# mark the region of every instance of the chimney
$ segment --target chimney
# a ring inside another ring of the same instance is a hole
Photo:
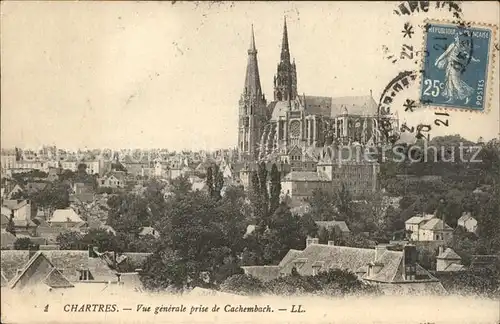
[[[403,270],[403,276],[405,280],[409,280],[410,281],[415,280],[416,275],[417,253],[416,246],[412,244],[408,244],[404,246],[403,253],[403,261],[404,265]]]
[[[327,244],[329,245],[327,246],[335,246],[335,242],[333,240],[329,240]]]
[[[387,245],[383,244],[378,244],[375,248],[375,260],[373,261],[377,262],[379,261],[381,257],[387,249]]]
[[[120,283],[121,281],[121,273],[116,273],[117,278],[117,282]]]
[[[441,246],[439,246],[438,251],[438,256],[442,254],[444,252],[444,248],[441,244]]]
[[[368,265],[368,276],[372,276],[377,274],[381,271],[384,266],[385,265],[379,262],[375,261],[376,262],[370,262]]]
[[[89,245],[88,248],[88,256],[89,258],[93,258],[95,257],[94,250],[92,245]]]

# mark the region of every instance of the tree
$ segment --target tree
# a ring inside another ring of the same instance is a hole
[[[80,233],[72,231],[68,232],[61,233],[57,236],[56,241],[59,246],[61,250],[84,250],[88,247],[83,243],[83,237]]]
[[[214,178],[213,171],[212,167],[208,167],[207,172],[206,184],[208,189],[208,194],[209,192],[210,197],[214,197],[215,190],[214,185]]]
[[[280,175],[277,167],[274,163],[272,166],[271,173],[270,194],[270,208],[269,212],[272,213],[278,208],[280,201],[281,188]]]
[[[215,181],[214,188],[215,194],[214,192],[214,197],[216,200],[220,200],[222,196],[221,195],[222,190],[224,186],[224,181],[223,174],[219,167],[216,165],[214,169],[215,171]]]
[[[260,194],[262,198],[262,205],[263,203],[262,209],[263,207],[262,212],[265,218],[268,215],[269,211],[269,197],[267,185],[267,170],[265,162],[261,162],[259,165],[259,172],[258,176],[259,178],[259,182]]]
[[[164,220],[156,224],[161,235],[158,246],[162,246],[162,250],[157,250],[150,259],[145,280],[149,282],[156,282],[161,281],[160,287],[172,285],[180,287],[188,284],[192,286],[201,285],[213,286],[223,281],[228,276],[232,275],[237,269],[236,263],[243,248],[243,237],[246,227],[240,204],[231,197],[224,197],[218,201],[203,192],[196,191],[180,194],[176,192],[168,199],[166,211]],[[163,251],[171,251],[167,253]]]
[[[116,251],[117,246],[115,236],[109,233],[103,229],[90,229],[88,233],[82,238],[82,245],[86,247],[91,246],[98,247],[98,250],[102,252],[107,251]]]
[[[237,274],[227,278],[221,285],[220,290],[224,292],[234,293],[241,295],[259,295],[263,292],[264,288],[263,283],[259,279],[247,274]]]
[[[18,238],[14,243],[14,249],[17,250],[27,250],[31,249],[38,250],[39,248],[39,244],[34,243],[30,238],[25,237],[23,238]]]
[[[8,232],[14,235],[15,236],[16,234],[14,221],[13,220],[14,216],[12,215],[11,215],[7,224],[6,228],[6,232]]]
[[[145,198],[135,194],[129,194],[125,195],[122,195],[115,197],[111,203],[113,205],[108,212],[108,216],[107,223],[117,231],[122,232],[138,234],[143,226],[148,226],[151,224],[151,220],[148,203]]]
[[[336,204],[337,200],[337,196],[329,191],[319,189],[315,189],[312,193],[309,203],[311,208],[311,215],[314,220],[321,221],[329,221],[338,218],[337,208]]]

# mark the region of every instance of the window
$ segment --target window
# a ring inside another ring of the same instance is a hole
[[[90,271],[91,270],[86,269],[84,270],[79,270],[80,274],[79,279],[81,281],[85,281],[92,280],[94,279]]]

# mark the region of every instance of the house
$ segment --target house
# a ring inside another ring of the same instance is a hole
[[[100,253],[90,246],[88,251],[62,250],[27,251],[17,250],[2,250],[0,261],[2,273],[8,281],[11,288],[21,288],[31,286],[40,283],[47,283],[43,281],[54,271],[58,270],[52,276],[60,280],[59,273],[71,284],[76,288],[90,284],[95,284],[99,287],[105,288],[110,284],[114,284],[119,283],[128,285],[132,284],[136,285],[139,282],[136,271],[130,271],[122,272],[120,265],[125,263],[129,269],[132,268],[137,269],[139,266],[149,254],[147,253],[125,253],[111,261],[108,253]],[[120,278],[124,278],[123,282]]]
[[[453,233],[453,229],[447,224],[433,214],[424,214],[412,217],[405,222],[405,227],[406,231],[410,233],[410,239],[413,241],[439,241],[451,239]]]
[[[115,189],[120,188],[124,188],[125,186],[126,179],[124,178],[126,177],[125,172],[117,171],[113,171],[115,172],[110,172],[98,179],[98,186],[101,187],[113,188]]]
[[[9,288],[19,290],[28,287],[32,288],[33,286],[40,285],[48,286],[53,289],[67,288],[71,288],[75,287],[69,281],[52,263],[44,254],[44,253],[40,251],[30,255],[29,261],[24,266],[24,267],[18,270],[15,276],[8,284]]]
[[[401,294],[410,291],[414,294],[436,294],[445,293],[444,288],[437,279],[417,263],[417,251],[415,245],[406,245],[403,251],[391,251],[384,245],[379,245],[373,249],[358,248],[342,246],[336,246],[330,241],[328,245],[319,244],[317,238],[307,238],[306,247],[303,251],[290,250],[278,265],[262,267],[263,266],[243,267],[245,273],[250,274],[264,281],[268,281],[279,277],[291,274],[294,268],[298,274],[305,276],[311,276],[330,269],[338,269],[347,270],[357,275],[364,283],[377,286],[384,292],[390,294]]]
[[[78,224],[84,223],[80,216],[71,208],[65,209],[59,209],[55,210],[52,216],[48,222],[52,227],[56,226],[62,228],[69,228],[74,227]]]
[[[31,204],[29,200],[6,200],[8,199],[2,201],[2,212],[6,217],[8,212],[10,218],[12,216],[16,233],[16,234],[35,235],[37,225],[32,221],[31,212]]]
[[[468,232],[470,232],[476,234],[477,232],[477,224],[478,224],[477,220],[473,217],[472,217],[470,212],[464,212],[457,222],[457,225],[462,227]]]
[[[443,240],[445,241],[451,239],[453,234],[453,230],[450,226],[443,222],[443,220],[436,218],[432,218],[426,222],[420,227],[419,232],[419,237],[420,241],[439,241]]]
[[[146,226],[148,227],[143,227],[141,231],[138,235],[142,237],[147,236],[152,236],[157,239],[158,238],[160,237],[160,233],[152,227]]]
[[[461,263],[461,257],[452,249],[448,247],[445,251],[440,245],[438,255],[436,259],[437,260],[436,265],[436,271],[441,272],[448,272],[459,271],[464,270],[464,266]]]

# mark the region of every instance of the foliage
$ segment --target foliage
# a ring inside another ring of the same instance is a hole
[[[208,190],[209,195],[212,197],[214,197],[215,190],[214,187],[214,178],[213,171],[212,167],[208,167],[207,172],[206,183]]]
[[[444,286],[450,294],[487,296],[494,298],[500,297],[500,274],[497,269],[490,269],[487,268],[479,270],[468,270],[449,273],[445,276],[439,277]]]
[[[271,173],[270,194],[270,210],[268,210],[272,213],[278,208],[280,201],[281,188],[280,175],[277,167],[274,163],[272,166]]]
[[[108,214],[107,224],[114,228],[116,231],[130,233],[138,234],[143,226],[149,226],[151,222],[149,207],[148,202],[145,198],[136,194],[131,193],[114,196],[108,200],[108,206],[110,207]]]
[[[233,293],[241,295],[259,295],[264,291],[264,286],[262,282],[258,279],[250,275],[246,274],[237,274],[227,278],[221,285],[220,288],[221,291],[226,292]]]
[[[189,284],[191,286],[200,285],[215,286],[230,276],[238,272],[237,259],[243,248],[243,236],[246,230],[246,226],[239,202],[233,195],[225,196],[219,200],[213,198],[203,192],[184,192],[174,191],[172,196],[167,200],[164,218],[155,224],[161,235],[161,240],[158,245],[164,247],[155,252],[149,259],[143,281],[159,283],[159,287],[167,287],[172,285],[179,288]],[[181,185],[177,190],[183,190]]]
[[[8,232],[14,235],[15,237],[16,233],[15,226],[13,219],[14,218],[13,215],[11,215],[8,222],[6,226],[6,232]]]
[[[266,289],[269,293],[282,296],[285,295],[285,296],[301,294],[311,294],[318,291],[320,288],[319,284],[313,276],[309,276],[305,277],[297,275],[287,275],[289,276],[280,277],[272,280],[266,283]]]
[[[59,246],[61,250],[84,250],[88,247],[84,245],[83,241],[83,237],[80,233],[72,231],[68,231],[70,232],[65,232],[61,233],[57,236],[56,241]]]
[[[217,165],[216,165],[214,169],[215,171],[215,180],[214,187],[215,193],[214,197],[216,200],[220,200],[222,197],[221,193],[224,186],[224,180],[222,170],[221,171]]]
[[[38,250],[40,245],[34,242],[29,238],[28,237],[24,237],[22,238],[18,238],[14,243],[14,249],[17,250],[28,250],[30,249],[34,250]]]
[[[319,189],[315,189],[312,194],[312,196],[309,201],[311,209],[311,215],[314,220],[319,221],[328,221],[336,219],[338,215],[337,213],[336,200],[336,195],[329,191]]]

